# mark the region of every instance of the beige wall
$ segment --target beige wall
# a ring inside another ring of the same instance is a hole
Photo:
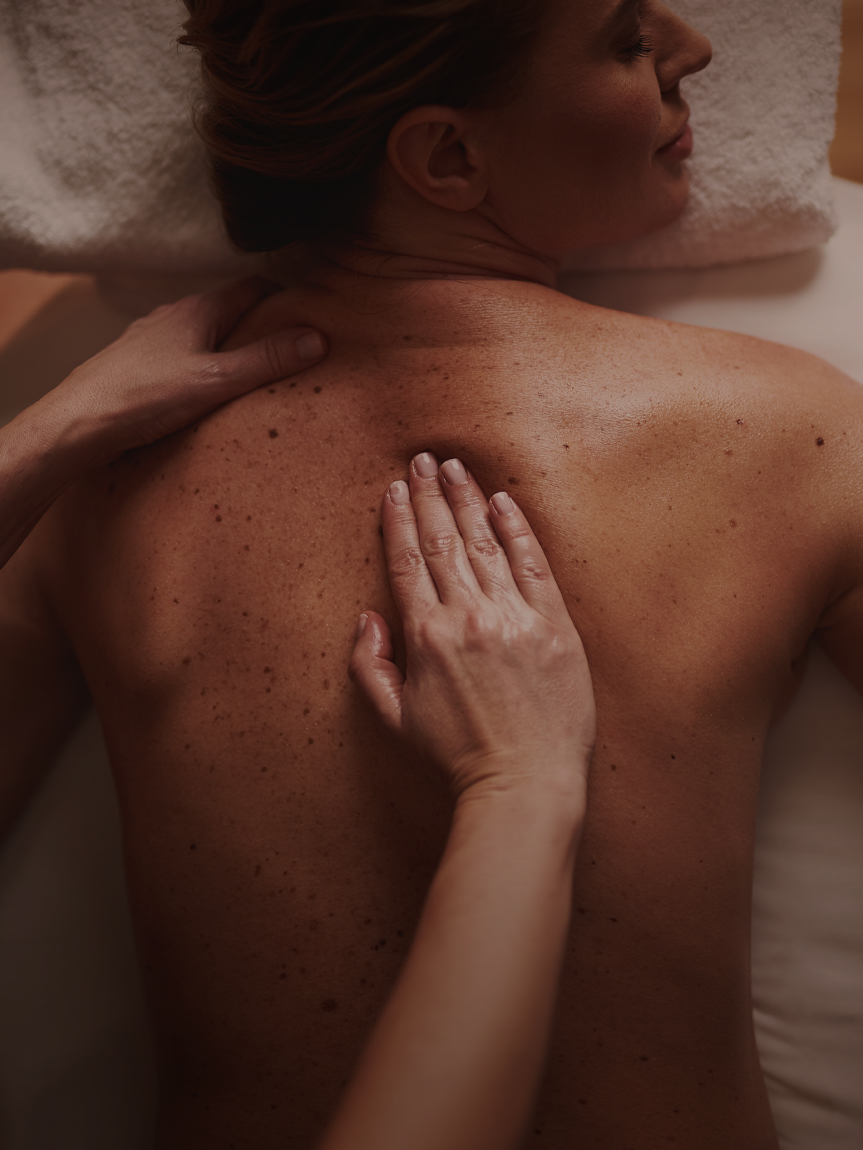
[[[863,0],[844,0],[843,40],[843,57],[840,78],[836,135],[831,152],[831,162],[834,174],[863,183]]]

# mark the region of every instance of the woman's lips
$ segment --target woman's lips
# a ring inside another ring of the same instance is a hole
[[[690,157],[693,150],[693,133],[688,121],[679,134],[666,145],[657,150],[657,155],[662,158],[674,162],[680,162]]]

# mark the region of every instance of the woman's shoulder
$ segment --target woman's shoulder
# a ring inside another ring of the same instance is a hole
[[[447,417],[453,408],[500,400],[524,410],[525,393],[588,410],[599,394],[617,409],[657,406],[666,412],[687,413],[697,422],[727,410],[747,411],[772,432],[822,410],[828,420],[861,418],[863,390],[839,371],[808,353],[745,335],[653,318],[598,306],[537,283],[502,279],[448,278],[359,291],[352,297],[319,288],[290,289],[267,298],[232,334],[230,344],[246,343],[286,324],[308,323],[323,329],[331,341],[331,356],[311,371],[278,388],[289,404],[292,427],[323,420],[322,390],[338,401],[338,418],[384,418],[417,392],[429,414]],[[230,406],[233,420],[267,423],[268,396],[257,394]]]
[[[560,339],[574,357],[583,355],[586,348],[595,347],[599,355],[612,355],[615,362],[648,378],[661,373],[667,393],[678,378],[682,400],[687,396],[703,400],[709,396],[759,397],[779,414],[797,405],[837,405],[842,411],[856,411],[863,403],[863,388],[837,368],[809,352],[745,334],[657,318],[604,307],[555,292],[543,301]]]

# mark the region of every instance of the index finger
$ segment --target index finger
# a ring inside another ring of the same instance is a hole
[[[392,592],[403,623],[428,612],[440,605],[439,595],[421,547],[415,513],[411,501],[410,489],[406,481],[396,481],[390,485],[384,497],[382,508],[382,526],[387,566]]]
[[[550,620],[563,615],[570,621],[569,614],[544,552],[525,516],[506,492],[500,492],[492,496],[489,505],[491,522],[507,556],[518,589],[525,601],[538,613]]]

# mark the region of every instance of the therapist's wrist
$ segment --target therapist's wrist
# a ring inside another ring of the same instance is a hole
[[[533,762],[524,759],[488,762],[482,779],[474,783],[459,794],[456,801],[456,818],[473,826],[487,825],[510,829],[518,842],[525,843],[538,837],[559,833],[563,842],[568,836],[580,834],[586,811],[586,783],[590,756],[586,752],[553,761]]]

